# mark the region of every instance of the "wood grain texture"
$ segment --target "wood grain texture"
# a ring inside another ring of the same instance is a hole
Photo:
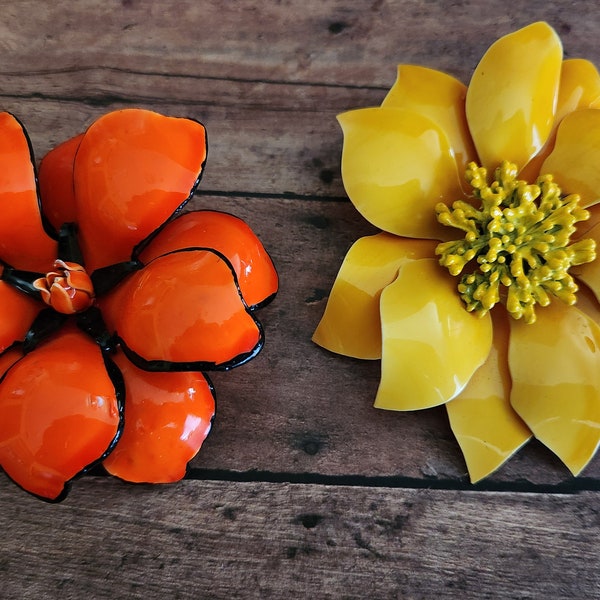
[[[4,599],[73,598],[83,594],[90,598],[291,598],[332,599],[397,598],[550,598],[554,600],[598,597],[600,586],[598,545],[600,522],[591,494],[557,495],[506,494],[305,485],[187,481],[172,487],[135,487],[91,478],[77,482],[77,492],[60,506],[43,504],[10,491],[0,497],[0,572]]]
[[[208,127],[209,155],[206,172],[189,209],[224,209],[245,219],[264,242],[280,271],[281,289],[275,301],[257,314],[265,327],[266,347],[255,360],[233,372],[212,374],[218,400],[215,426],[184,482],[170,486],[129,486],[103,476],[81,478],[64,504],[48,505],[31,498],[2,477],[0,481],[0,598],[51,598],[591,598],[600,597],[598,519],[600,460],[596,458],[578,481],[541,444],[531,443],[481,486],[472,486],[443,409],[398,415],[372,409],[380,363],[339,358],[313,345],[309,339],[324,309],[327,294],[348,247],[357,237],[373,231],[346,199],[340,175],[341,134],[335,115],[350,109],[378,104],[395,79],[397,63],[413,63],[444,70],[466,82],[485,49],[498,37],[536,20],[548,20],[561,36],[567,57],[584,57],[600,65],[600,12],[593,3],[567,0],[516,0],[508,3],[489,0],[375,0],[364,2],[296,0],[265,2],[98,0],[40,2],[0,0],[0,107],[23,120],[38,158],[109,110],[132,105],[198,119]]]

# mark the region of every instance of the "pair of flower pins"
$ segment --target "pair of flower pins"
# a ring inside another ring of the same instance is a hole
[[[356,358],[381,359],[382,376],[374,406],[391,410],[416,410],[444,404],[473,482],[491,474],[533,436],[549,446],[576,475],[590,462],[600,442],[600,269],[595,261],[600,197],[600,76],[588,60],[563,60],[561,42],[549,24],[538,22],[500,39],[483,56],[468,87],[442,72],[403,64],[381,107],[356,110],[339,116],[344,135],[341,176],[350,199],[362,215],[383,231],[357,241],[344,260],[313,340],[328,350]],[[73,478],[99,463],[111,474],[127,481],[164,483],[179,480],[209,432],[214,412],[214,392],[205,371],[230,369],[251,360],[263,347],[263,332],[254,312],[275,297],[279,279],[269,256],[251,228],[233,215],[212,211],[181,211],[197,187],[206,159],[206,133],[200,122],[135,109],[112,112],[96,120],[86,132],[58,146],[42,159],[37,176],[25,130],[12,114],[0,114],[0,307],[0,466],[24,490],[50,501],[63,499]]]

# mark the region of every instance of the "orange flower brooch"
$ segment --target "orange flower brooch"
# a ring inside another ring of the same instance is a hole
[[[278,290],[278,278],[270,257],[252,230],[242,220],[220,211],[181,212],[198,184],[207,157],[206,131],[200,122],[134,109],[111,112],[95,121],[85,132],[52,150],[41,161],[37,177],[30,145],[24,128],[12,114],[0,113],[0,448],[0,466],[15,483],[35,496],[54,502],[65,497],[72,479],[100,462],[110,474],[131,482],[170,482],[180,479],[210,430],[215,408],[213,388],[204,371],[230,369],[249,361],[261,350],[265,338],[254,311],[271,300]]]

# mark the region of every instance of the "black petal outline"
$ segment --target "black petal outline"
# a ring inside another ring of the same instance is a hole
[[[64,482],[62,491],[54,499],[39,495],[27,489],[16,481],[0,466],[4,475],[19,488],[28,494],[50,504],[56,504],[62,502],[68,495],[74,481],[98,465],[112,452],[119,440],[122,434],[124,426],[125,390],[124,380],[120,370],[108,354],[100,349],[102,357],[106,370],[115,390],[118,413],[118,417],[117,429],[115,435],[107,447],[99,457],[84,467],[70,479]],[[0,379],[0,385],[9,371],[27,355],[25,355],[16,361],[7,370]],[[0,355],[21,344],[18,342],[5,349]]]
[[[32,351],[42,342],[50,336],[60,330],[69,317],[50,308],[47,308],[40,311],[27,332],[23,341],[23,351],[26,354]]]
[[[214,406],[213,414],[210,420],[210,427],[199,448],[186,464],[184,478],[188,475],[190,462],[197,456],[213,430],[218,410],[217,405],[217,397],[215,388],[209,376],[203,372],[198,372],[198,375],[202,376],[206,383],[213,398]],[[132,482],[108,471],[106,467],[102,466],[102,472],[109,475],[109,476],[129,484],[139,485],[143,482]],[[124,353],[127,358],[127,355]]]
[[[182,211],[194,195],[197,188],[204,174],[209,152],[208,135],[206,127],[202,122],[197,119],[185,117],[174,117],[180,118],[197,123],[203,128],[204,134],[204,139],[205,157],[200,166],[200,170],[194,183],[193,184],[187,197],[173,212],[168,218],[145,238],[136,244],[133,249],[131,257],[132,261],[139,262],[139,256],[155,237],[165,228],[167,224],[174,220]]]
[[[167,225],[179,218],[181,215],[175,213],[167,221],[151,234],[136,247],[132,259],[141,263],[139,256]],[[257,310],[266,306],[272,302],[276,296],[279,290],[280,277],[274,262],[269,252],[259,239],[264,252],[268,256],[277,278],[277,290],[272,294],[261,301],[253,305],[248,305],[249,310]],[[249,227],[254,235],[258,238],[252,229],[245,220],[238,216],[227,211],[215,209],[197,209],[184,214],[207,212],[218,213],[231,217],[240,221]],[[187,247],[172,252],[189,249]],[[207,249],[208,247],[197,247],[199,249]],[[216,253],[220,254],[216,249],[212,248]],[[188,247],[192,249],[196,247]]]
[[[150,360],[130,349],[125,339],[119,334],[118,329],[115,333],[124,353],[133,364],[144,370],[152,371],[227,371],[244,364],[254,358],[263,348],[265,339],[264,332],[261,322],[256,318],[252,309],[248,307],[242,295],[234,268],[226,256],[213,248],[205,247],[189,247],[168,252],[154,258],[149,264],[165,256],[186,252],[203,251],[212,253],[221,259],[230,270],[241,304],[256,326],[259,334],[259,340],[252,350],[240,354],[225,363],[215,363],[207,361],[193,361],[179,362],[164,360]]]
[[[131,260],[110,265],[96,269],[91,275],[91,279],[95,295],[100,296],[110,291],[114,288],[124,279],[130,274],[143,268],[143,264],[137,260]]]
[[[41,274],[36,272],[16,269],[12,267],[3,261],[0,261],[3,267],[0,279],[26,295],[37,300],[42,301],[41,292],[33,286],[33,282],[37,279],[45,277],[45,274]]]
[[[29,149],[30,160],[33,170],[35,185],[38,208],[43,228],[46,234],[53,240],[58,240],[58,233],[54,228],[46,216],[43,211],[36,162],[35,155],[32,143],[28,133],[22,121],[11,112],[6,110],[6,112],[13,117],[21,129]]]

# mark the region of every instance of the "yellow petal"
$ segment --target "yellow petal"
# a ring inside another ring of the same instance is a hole
[[[467,87],[455,78],[440,71],[413,65],[399,65],[397,79],[381,105],[412,110],[430,119],[445,132],[456,161],[460,173],[464,172],[468,163],[476,159],[475,149],[468,128],[465,112],[465,102]]]
[[[577,292],[577,300],[576,305],[578,309],[587,315],[587,316],[600,325],[600,305],[598,300],[592,291],[586,285],[579,285],[579,288]]]
[[[554,149],[542,165],[542,172],[553,174],[557,182],[565,193],[575,193],[580,194],[583,206],[590,206],[600,201],[600,170],[598,166],[600,162],[600,110],[590,108],[568,114],[562,121],[557,131],[557,136]]]
[[[600,443],[600,328],[598,324],[577,308],[555,300],[547,307],[537,311],[537,321],[530,326],[520,321],[512,321],[509,354],[509,364],[513,382],[511,401],[514,408],[538,439],[558,455],[575,476],[579,474],[593,456]]]
[[[596,241],[596,248],[597,258],[591,262],[571,267],[570,273],[583,282],[591,289],[598,300],[600,301],[600,257],[600,219],[600,204],[589,208],[590,215],[590,219],[577,225],[576,239],[583,239],[590,238]]]
[[[461,448],[469,471],[471,482],[475,483],[492,473],[522,447],[532,436],[531,432],[515,412],[510,403],[511,380],[508,365],[508,334],[509,330],[508,317],[504,310],[493,312],[494,336],[493,345],[486,361],[475,373],[464,390],[453,400],[446,404],[451,428]]]
[[[381,313],[383,338],[381,380],[374,407],[392,410],[415,410],[443,404],[461,392],[477,369],[486,359],[492,344],[492,326],[489,314],[481,318],[467,312],[457,293],[455,281],[434,259],[422,259],[406,263],[400,270],[397,279],[383,290],[381,297]]]
[[[356,241],[345,257],[331,291],[324,314],[313,336],[313,341],[331,351],[360,359],[377,359],[381,357],[381,325],[379,307],[380,296],[382,289],[394,280],[401,265],[408,261],[434,255],[435,242],[406,239],[384,233],[365,237]]]
[[[444,132],[432,121],[413,111],[394,108],[368,108],[351,111],[338,116],[344,135],[342,158],[342,175],[346,191],[358,211],[374,225],[384,230],[401,236],[431,239],[446,239],[447,233],[436,220],[434,208],[439,201],[452,202],[462,196],[455,160]]]
[[[551,131],[558,91],[562,59],[562,45],[555,31],[546,23],[538,22],[501,38],[490,47],[475,70],[468,89],[466,103],[467,119],[482,165],[494,170],[502,160],[509,160],[522,168],[543,146]]]
[[[591,107],[600,99],[600,75],[593,63],[584,59],[571,59],[563,61],[558,98],[555,120],[558,122],[568,114],[576,110]]]
[[[545,145],[539,153],[535,155],[520,173],[519,178],[532,182],[540,175],[543,163],[554,147],[556,138],[556,129],[564,117],[573,111],[592,107],[600,98],[600,75],[592,63],[583,59],[570,59],[563,61],[562,65],[556,113],[552,131]]]

